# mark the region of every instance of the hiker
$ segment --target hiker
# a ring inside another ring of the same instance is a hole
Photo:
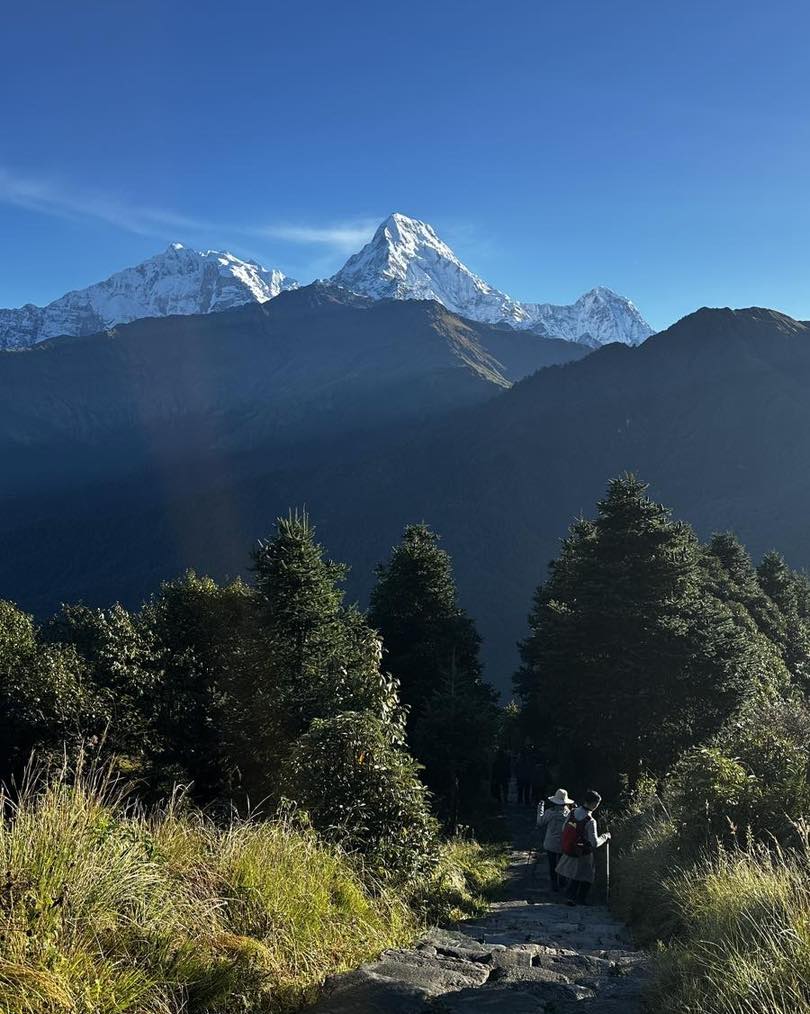
[[[546,764],[542,756],[538,755],[533,766],[531,778],[531,799],[533,804],[536,805],[543,799],[548,780]]]
[[[543,848],[546,852],[551,888],[554,893],[558,893],[561,886],[557,872],[558,862],[562,854],[562,837],[563,829],[569,814],[569,807],[573,805],[574,801],[568,797],[567,791],[560,787],[554,795],[547,797],[551,806],[537,819],[537,827],[540,832],[545,832],[542,843]]]
[[[511,775],[511,764],[509,754],[503,748],[499,748],[496,753],[492,764],[491,787],[493,797],[499,802],[508,802],[509,786]]]
[[[515,772],[517,783],[518,804],[531,805],[531,782],[533,767],[533,760],[531,754],[528,749],[524,749],[519,753],[515,766]]]
[[[600,836],[597,832],[597,825],[593,815],[601,802],[600,793],[589,789],[582,804],[578,805],[567,817],[563,828],[561,842],[562,854],[556,866],[557,877],[564,877],[570,882],[566,892],[567,904],[572,906],[585,903],[589,890],[595,879],[595,851],[611,839],[609,832]]]

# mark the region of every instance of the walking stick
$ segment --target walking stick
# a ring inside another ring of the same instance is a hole
[[[605,843],[606,853],[606,904],[609,905],[610,889],[610,839]]]

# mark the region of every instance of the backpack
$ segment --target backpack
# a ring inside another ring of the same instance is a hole
[[[562,831],[561,844],[563,854],[575,858],[580,858],[589,854],[592,850],[585,837],[585,827],[590,819],[590,815],[583,819],[576,820],[573,810],[567,819]]]

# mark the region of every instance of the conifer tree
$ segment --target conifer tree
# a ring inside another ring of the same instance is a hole
[[[479,656],[480,638],[470,617],[460,608],[449,555],[439,547],[437,535],[424,523],[406,526],[401,543],[394,549],[390,561],[377,567],[378,582],[372,592],[369,621],[382,635],[385,652],[383,664],[397,679],[408,714],[409,744],[424,766],[427,783],[443,803],[444,816],[452,826],[471,804],[485,770],[489,749],[498,729],[494,691],[482,680]]]
[[[380,671],[381,647],[377,636],[354,607],[344,607],[340,585],[347,568],[328,559],[315,538],[315,531],[306,514],[292,513],[278,520],[274,537],[259,544],[253,555],[257,597],[256,628],[253,662],[232,686],[233,705],[229,727],[245,785],[254,800],[261,794],[274,794],[293,743],[308,730],[315,719],[328,719],[342,713],[368,711],[385,723],[393,743],[402,740],[402,718],[396,684]]]
[[[431,695],[453,668],[472,685],[481,685],[480,639],[473,622],[459,606],[449,554],[438,546],[438,537],[425,523],[407,525],[401,543],[393,549],[390,561],[377,567],[377,582],[371,594],[369,621],[382,635],[385,651],[385,666],[399,679],[402,701],[409,709],[409,720],[412,724],[424,710]]]
[[[810,598],[806,579],[792,571],[778,552],[772,551],[764,556],[757,570],[757,576],[764,593],[773,601],[780,611],[784,621],[784,631],[782,641],[784,659],[797,684],[806,694],[810,692]]]
[[[713,732],[759,674],[763,659],[752,647],[728,608],[707,590],[701,547],[689,526],[672,520],[668,509],[648,498],[645,485],[630,474],[612,481],[593,522],[577,521],[565,542],[559,559],[552,565],[547,583],[538,590],[530,620],[530,636],[521,646],[523,665],[515,684],[533,719],[551,732],[564,763],[583,778],[599,778],[610,791],[616,789],[620,773],[634,782],[645,768],[662,774],[684,745]]]

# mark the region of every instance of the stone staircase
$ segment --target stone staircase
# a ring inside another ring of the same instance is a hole
[[[648,969],[647,954],[635,949],[627,929],[601,904],[568,908],[552,894],[543,862],[534,868],[528,845],[530,818],[513,807],[509,813],[516,843],[511,859],[505,900],[494,902],[485,917],[456,925],[451,929],[433,929],[411,949],[385,951],[379,960],[328,981],[321,999],[312,1012],[319,1014],[641,1014]]]

